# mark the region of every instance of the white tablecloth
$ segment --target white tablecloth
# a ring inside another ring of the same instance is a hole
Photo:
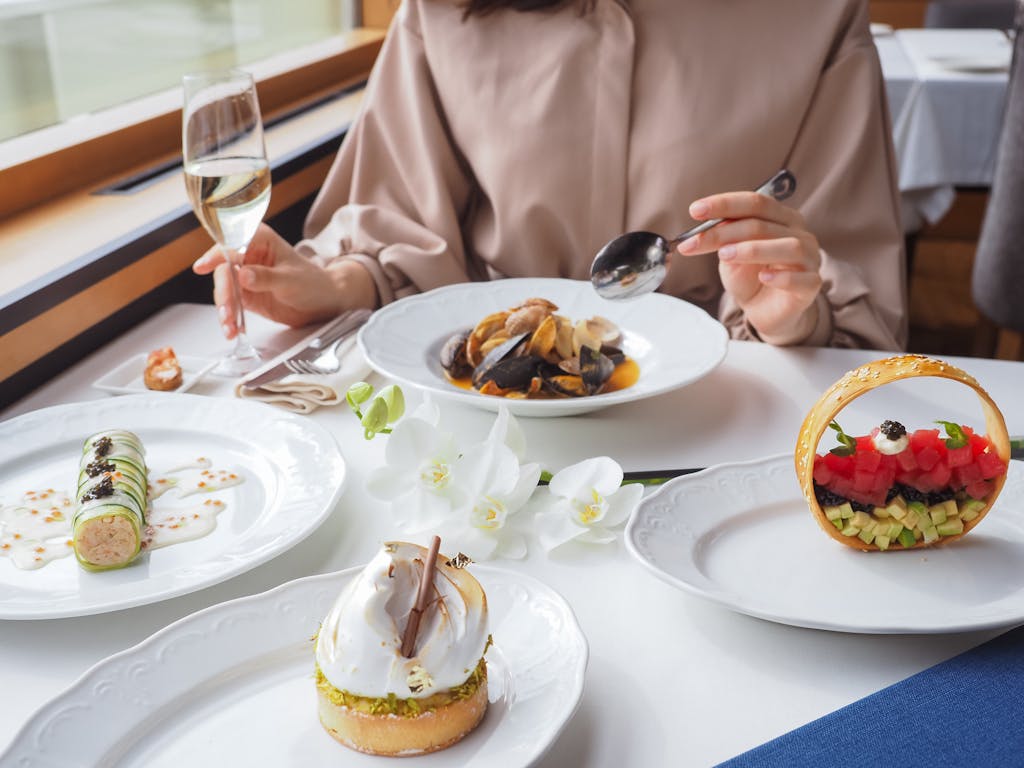
[[[937,222],[953,203],[955,187],[986,187],[991,183],[1004,109],[1012,45],[1003,31],[995,30],[908,29],[875,36],[885,79],[893,126],[905,231],[916,231],[924,222]]]
[[[576,612],[591,647],[582,706],[539,767],[607,768],[709,765],[730,757],[988,639],[995,631],[924,635],[862,635],[804,629],[750,618],[676,589],[650,575],[618,543],[580,557],[549,557],[533,548],[525,561],[498,561],[496,565],[538,578],[564,594]],[[683,389],[643,401],[577,417],[521,419],[531,460],[553,469],[602,452],[618,458],[627,470],[704,466],[790,451],[809,404],[843,372],[879,355],[869,351],[773,347],[755,342],[731,342],[725,362],[707,377]],[[138,642],[177,619],[222,601],[258,592],[298,577],[366,563],[382,538],[394,538],[391,514],[365,491],[366,474],[383,461],[386,438],[365,442],[355,417],[341,406],[321,409],[306,417],[330,429],[339,441],[351,474],[344,494],[324,528],[286,552],[237,578],[187,595],[108,614],[50,621],[0,621],[0,754],[37,707],[59,694],[92,664]],[[0,413],[1,420],[54,404],[108,397],[90,384],[128,358],[170,343],[181,353],[209,357],[225,351],[213,306],[179,305],[163,310]],[[1024,426],[1024,400],[1019,393],[1024,364],[991,360],[962,361],[1001,405],[1013,434]],[[851,416],[898,412],[912,423],[924,423],[940,414],[950,419],[975,420],[977,407],[970,396],[954,404],[923,399],[899,410],[882,390],[852,403]],[[494,415],[456,404],[442,404],[442,423],[461,437],[486,434]],[[255,316],[248,323],[255,343],[283,349],[297,336]],[[207,377],[192,392],[209,397],[231,397],[232,383]],[[408,388],[409,408],[420,402],[420,393]],[[346,752],[339,746],[337,766],[345,763]],[[311,708],[309,732],[318,733]],[[822,547],[832,545],[822,533]]]

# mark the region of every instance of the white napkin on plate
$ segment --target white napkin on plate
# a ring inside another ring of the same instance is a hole
[[[338,346],[337,352],[342,364],[336,373],[324,375],[293,374],[251,390],[243,388],[240,383],[234,390],[238,397],[252,399],[277,405],[295,413],[308,414],[320,407],[338,404],[344,401],[346,392],[350,385],[367,377],[371,370],[356,342],[356,336],[352,335]]]

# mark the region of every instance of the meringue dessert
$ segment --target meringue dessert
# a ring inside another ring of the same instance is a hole
[[[321,625],[315,645],[318,710],[321,723],[332,737],[356,751],[386,756],[415,755],[444,749],[459,741],[479,724],[488,706],[485,652],[490,643],[486,597],[478,581],[462,566],[467,559],[438,556],[431,583],[426,584],[428,600],[420,616],[414,644],[408,658],[401,653],[407,624],[415,610],[428,549],[411,543],[388,542],[342,592]]]

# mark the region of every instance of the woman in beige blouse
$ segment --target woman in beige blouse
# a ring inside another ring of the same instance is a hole
[[[366,91],[364,104],[306,221],[306,239],[293,248],[268,228],[261,229],[239,274],[246,306],[282,322],[300,326],[354,306],[374,307],[412,293],[459,281],[528,276],[588,277],[591,259],[606,241],[627,230],[645,230],[673,234],[704,218],[723,217],[731,220],[681,245],[661,290],[694,302],[722,320],[734,338],[758,338],[775,343],[897,349],[906,343],[906,320],[902,237],[883,82],[863,0],[596,0],[585,4],[544,0],[405,0],[391,27]],[[787,206],[749,191],[784,166],[798,177],[797,191]],[[194,265],[198,273],[224,270],[219,254],[211,250]],[[221,273],[214,291],[219,306],[227,300]],[[222,309],[227,336],[236,332]]]

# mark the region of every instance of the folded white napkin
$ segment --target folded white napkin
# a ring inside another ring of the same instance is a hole
[[[354,335],[338,345],[337,352],[342,364],[336,373],[325,375],[291,374],[283,378],[255,389],[245,389],[239,383],[234,390],[238,397],[252,399],[277,405],[295,413],[308,414],[322,406],[334,405],[344,401],[346,392],[350,385],[367,377],[372,370],[357,345]]]

